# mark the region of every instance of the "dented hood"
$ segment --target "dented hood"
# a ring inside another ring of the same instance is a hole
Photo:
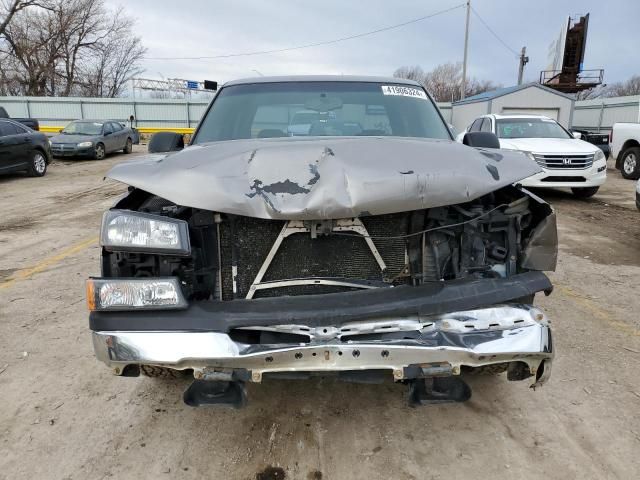
[[[451,141],[411,138],[385,137],[331,137],[289,138],[236,140],[190,146],[179,152],[162,156],[156,155],[116,165],[106,176],[141,189],[181,205],[232,214],[269,219],[289,219],[294,220],[342,218],[393,213],[467,202],[542,171],[537,164],[522,153],[497,150],[478,150]]]

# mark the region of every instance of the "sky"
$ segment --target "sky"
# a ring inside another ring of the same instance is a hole
[[[395,69],[404,65],[419,65],[426,71],[442,63],[463,61],[465,9],[461,8],[399,28],[334,44],[285,52],[227,58],[167,61],[166,57],[201,57],[279,49],[340,38],[404,22],[462,4],[465,0],[313,0],[190,0],[183,2],[172,0],[106,0],[112,6],[123,5],[128,13],[137,19],[136,31],[149,51],[142,65],[145,78],[175,78],[224,81],[261,75],[327,74],[392,75]],[[468,70],[470,76],[508,86],[516,84],[518,64],[517,52],[525,45],[530,61],[525,70],[525,80],[537,81],[540,72],[548,65],[548,46],[558,35],[568,15],[591,13],[584,68],[605,68],[605,84],[623,80],[640,72],[640,42],[639,38],[640,0],[471,0],[472,7],[509,48],[498,41],[472,12],[470,22]]]

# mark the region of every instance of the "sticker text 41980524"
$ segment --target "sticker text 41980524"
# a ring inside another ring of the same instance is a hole
[[[413,87],[402,86],[388,85],[383,85],[381,87],[383,95],[392,95],[412,97],[426,100],[427,96],[425,92],[421,89]]]

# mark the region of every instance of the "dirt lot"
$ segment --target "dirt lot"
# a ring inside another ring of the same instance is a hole
[[[181,394],[187,383],[115,377],[93,358],[83,291],[86,276],[99,273],[97,235],[101,214],[125,188],[101,178],[111,165],[129,158],[119,155],[100,162],[55,162],[45,178],[0,177],[0,405],[0,479],[182,478],[187,479],[405,479],[530,478],[633,479],[640,473],[640,300],[640,215],[633,202],[634,184],[610,169],[608,182],[595,199],[580,201],[563,192],[539,192],[553,203],[559,214],[561,253],[558,271],[551,275],[556,287],[551,297],[538,299],[553,320],[557,355],[550,383],[532,392],[526,382],[510,383],[504,377],[468,379],[475,393],[468,403],[411,409],[405,403],[405,389],[399,385],[353,385],[324,380],[267,383],[249,386],[249,407],[239,411],[188,408],[182,404]]]

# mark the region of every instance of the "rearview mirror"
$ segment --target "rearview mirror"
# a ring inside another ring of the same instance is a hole
[[[183,135],[173,132],[158,132],[151,137],[148,146],[148,153],[162,153],[182,150],[184,147],[184,140]]]
[[[478,148],[483,148],[500,149],[500,143],[498,137],[494,133],[488,132],[469,132],[464,135],[462,143],[465,145]]]
[[[340,108],[344,105],[341,99],[337,97],[329,97],[325,94],[321,94],[320,98],[315,98],[308,100],[305,104],[305,108],[308,110],[312,110],[318,112],[329,112]]]
[[[572,136],[576,139],[581,139],[582,137],[582,133],[576,131],[572,131]]]

